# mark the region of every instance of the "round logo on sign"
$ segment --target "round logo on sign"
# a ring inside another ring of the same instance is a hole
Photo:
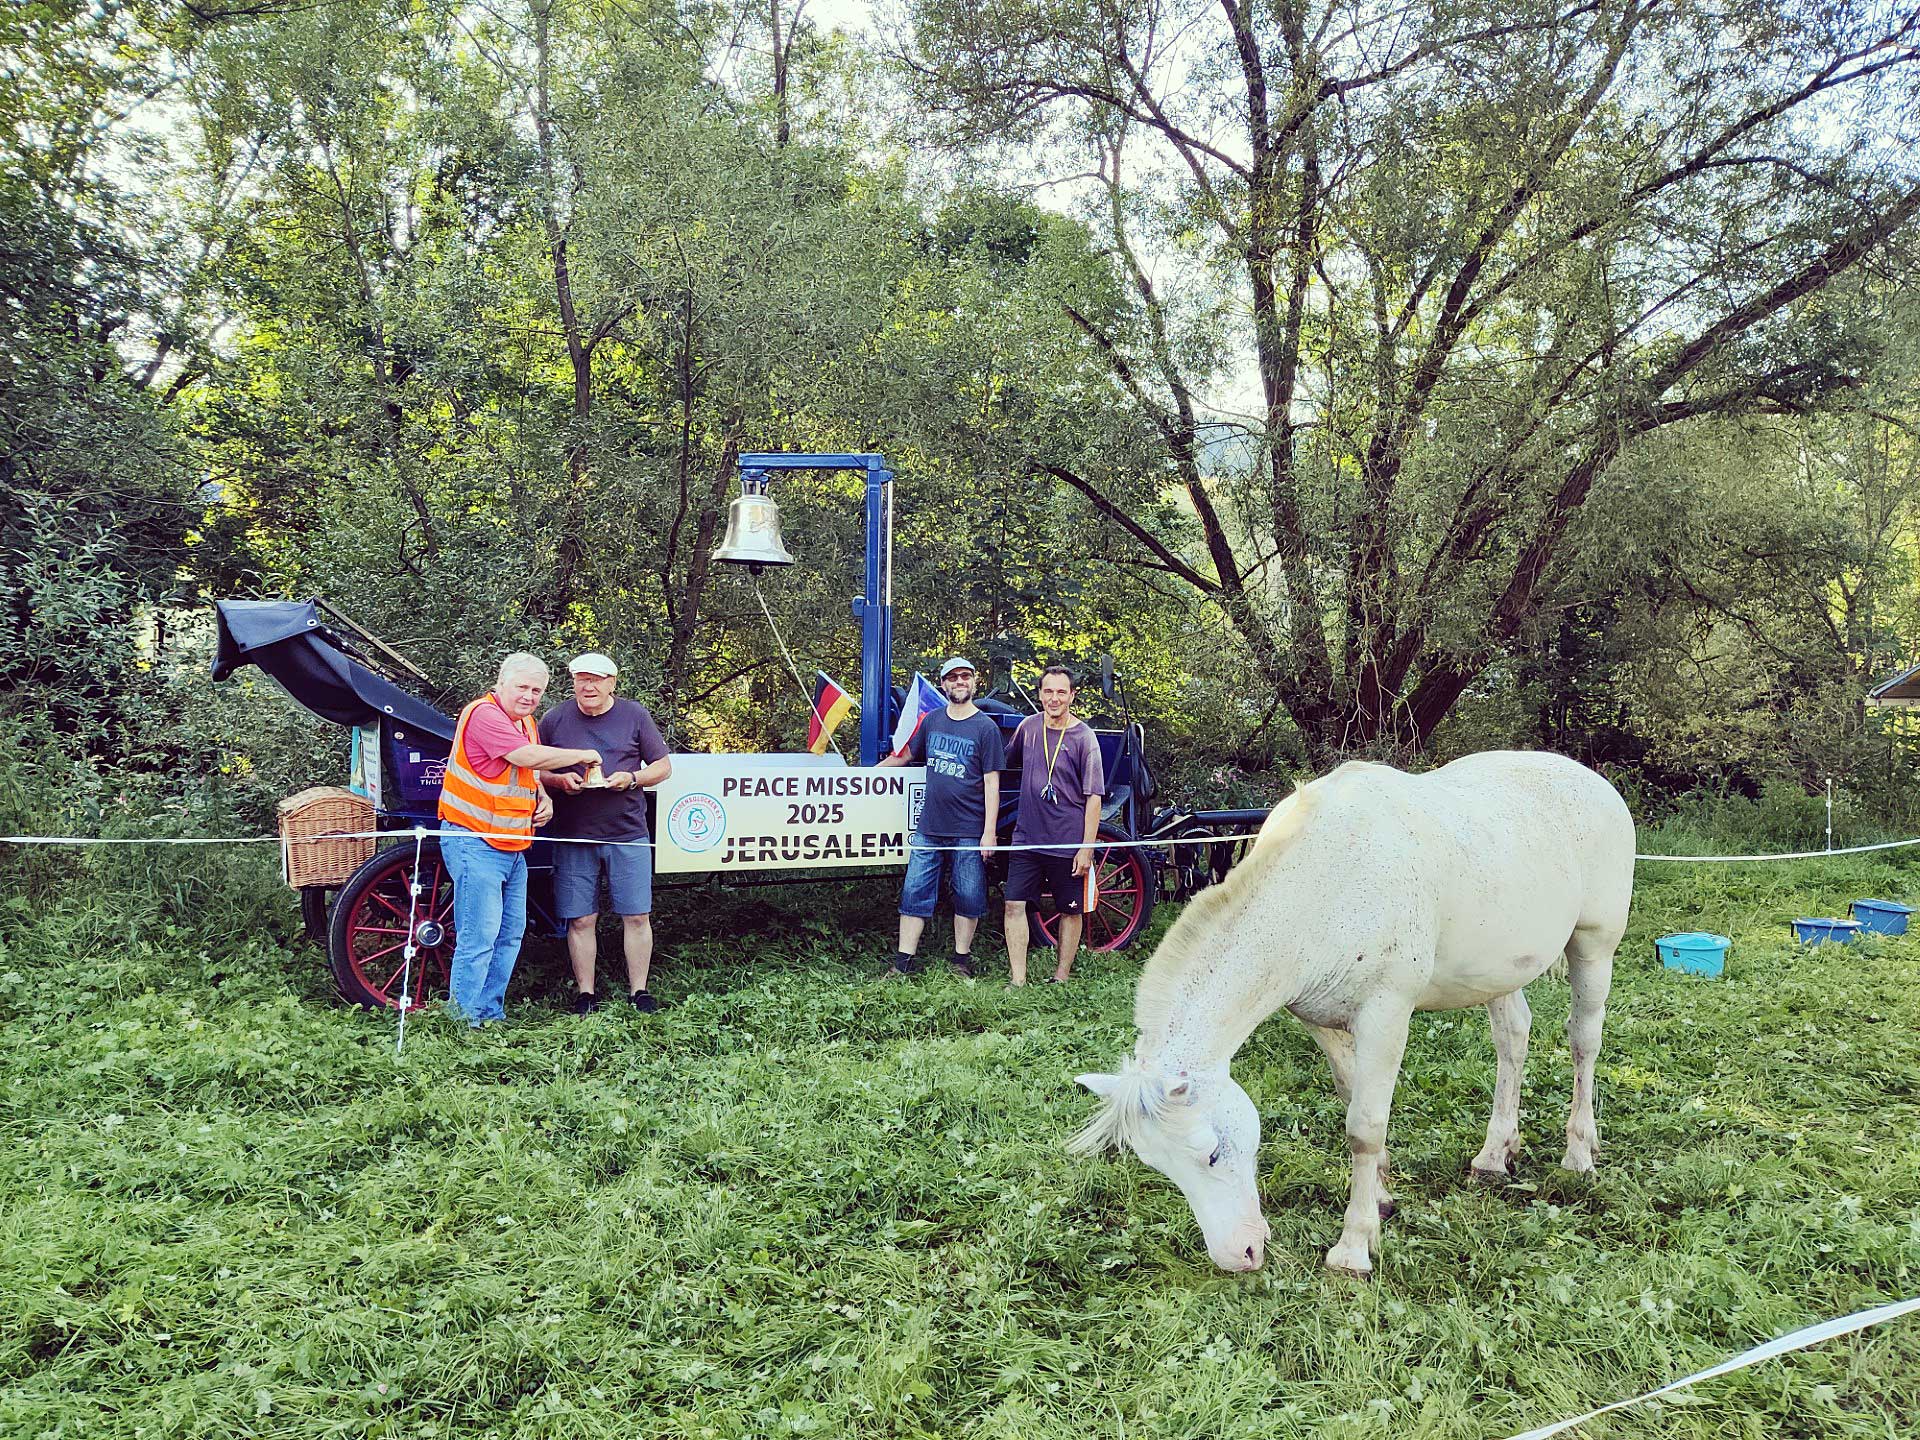
[[[695,853],[706,851],[719,844],[725,832],[726,816],[724,807],[718,797],[702,792],[691,792],[678,800],[670,807],[667,818],[668,837],[684,851]]]

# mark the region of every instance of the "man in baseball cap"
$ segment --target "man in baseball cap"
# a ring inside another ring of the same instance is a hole
[[[952,889],[954,944],[950,965],[961,977],[972,977],[971,946],[987,904],[986,857],[995,849],[1002,742],[999,723],[973,705],[976,674],[970,661],[957,656],[945,660],[938,674],[949,704],[926,714],[902,753],[879,762],[883,765],[925,764],[927,775],[925,796],[917,827],[909,842],[909,860],[900,903],[899,947],[890,966],[892,975],[907,975],[917,968],[915,956],[927,920],[935,913],[944,876]]]
[[[544,735],[594,736],[576,743],[597,750],[603,759],[597,775],[583,766],[543,777],[555,793],[554,820],[546,835],[564,842],[554,846],[554,890],[557,915],[567,922],[567,945],[577,988],[574,1013],[586,1015],[600,1007],[596,985],[597,925],[602,887],[623,924],[623,944],[631,1004],[644,1013],[658,1008],[647,986],[652,956],[651,897],[653,862],[643,789],[661,784],[672,772],[667,747],[647,707],[634,700],[614,696],[619,668],[609,656],[598,651],[580,654],[570,664],[573,698],[555,707],[541,722]]]

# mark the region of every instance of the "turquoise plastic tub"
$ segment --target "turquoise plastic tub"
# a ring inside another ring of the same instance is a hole
[[[1807,918],[1803,917],[1792,922],[1796,937],[1801,943],[1811,946],[1827,943],[1854,943],[1862,928],[1860,921],[1828,917]]]
[[[1688,932],[1664,936],[1656,940],[1656,951],[1664,967],[1674,970],[1711,977],[1718,977],[1723,973],[1725,957],[1731,943],[1729,937],[1705,932]]]
[[[1866,931],[1887,935],[1903,935],[1907,933],[1912,907],[1896,902],[1876,899],[1858,899],[1851,903],[1851,914]]]

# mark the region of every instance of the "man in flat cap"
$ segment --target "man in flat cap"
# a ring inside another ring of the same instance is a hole
[[[586,652],[570,662],[573,695],[541,720],[542,733],[556,744],[593,749],[603,758],[600,768],[577,767],[543,777],[554,794],[554,818],[546,833],[554,845],[554,890],[557,915],[567,923],[567,946],[576,983],[575,1014],[588,1015],[600,1006],[596,980],[597,925],[602,887],[623,924],[623,945],[631,1004],[644,1013],[658,1008],[647,986],[653,951],[652,910],[653,853],[649,838],[644,790],[662,783],[671,773],[668,749],[647,707],[632,699],[615,696],[618,668],[603,652]]]

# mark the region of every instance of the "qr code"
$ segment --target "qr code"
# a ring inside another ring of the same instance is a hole
[[[909,813],[908,830],[917,830],[924,803],[926,786],[924,781],[909,782],[908,791]]]

